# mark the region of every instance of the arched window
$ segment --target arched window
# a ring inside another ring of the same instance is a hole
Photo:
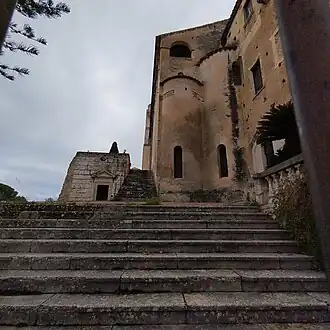
[[[217,147],[218,161],[219,172],[220,178],[227,177],[228,177],[228,169],[227,154],[225,145],[221,144]]]
[[[173,45],[170,50],[170,56],[173,57],[187,58],[191,58],[191,51],[188,46],[187,46],[183,44],[175,44],[177,45]]]
[[[182,178],[183,174],[183,168],[182,153],[182,149],[180,146],[176,146],[174,149],[174,178]]]

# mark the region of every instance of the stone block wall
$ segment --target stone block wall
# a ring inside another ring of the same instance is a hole
[[[59,202],[91,202],[96,201],[96,190],[98,184],[109,185],[109,191],[108,200],[112,200],[118,192],[124,181],[130,169],[130,158],[129,154],[116,154],[92,152],[78,152],[71,162],[68,169],[59,198]]]

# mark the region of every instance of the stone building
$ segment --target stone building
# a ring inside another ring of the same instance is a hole
[[[189,29],[164,34],[156,37],[151,103],[147,109],[145,138],[143,152],[143,169],[152,171],[154,176],[158,191],[165,199],[185,198],[191,192],[200,190],[209,191],[232,191],[237,189],[246,192],[248,187],[254,184],[252,177],[266,169],[265,148],[256,144],[256,130],[257,124],[262,115],[269,110],[272,104],[283,104],[291,99],[286,71],[281,48],[273,0],[237,0],[229,19]]]
[[[77,153],[71,162],[68,169],[59,198],[59,202],[79,202],[108,201],[113,200],[119,191],[130,170],[130,158],[129,154],[123,153],[117,153],[81,152],[77,152]]]

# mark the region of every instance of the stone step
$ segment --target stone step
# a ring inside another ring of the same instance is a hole
[[[29,253],[0,253],[0,264],[2,270],[102,270],[135,269],[165,269],[169,270],[176,269],[239,269],[260,270],[264,269],[301,270],[309,270],[314,268],[314,262],[312,257],[300,254],[286,253],[206,253],[202,254],[196,253],[152,253],[148,254],[136,253],[85,253],[81,254],[77,253],[51,253],[47,254]]]
[[[156,219],[160,220],[165,219],[169,219],[174,220],[179,219],[184,220],[191,219],[216,220],[214,219],[235,220],[241,220],[245,219],[254,220],[261,219],[266,220],[271,218],[267,215],[260,212],[252,213],[254,212],[239,212],[235,213],[223,212],[200,212],[196,211],[178,212],[158,212],[154,211],[144,212],[131,212],[127,211],[122,214],[122,218],[129,219],[142,219],[146,220],[149,219],[151,220]],[[114,215],[114,219],[119,216]]]
[[[121,325],[194,324],[214,324],[229,323],[233,324],[242,323],[248,324],[276,322],[280,323],[305,322],[330,322],[330,316],[328,309],[329,294],[315,293],[262,293],[242,292],[228,293],[224,292],[218,293],[213,292],[209,293],[160,293],[127,295],[105,294],[86,295],[64,294],[53,294],[18,296],[1,296],[0,317],[2,325],[30,325],[35,326],[76,325]]]
[[[59,253],[106,253],[117,252],[140,253],[223,253],[257,253],[261,251],[264,253],[298,253],[300,250],[296,241],[286,240],[191,240],[70,240],[66,239],[62,240],[52,239],[48,240],[10,239],[8,240],[0,240],[0,253],[50,253],[54,252]]]
[[[186,204],[185,206],[179,205],[127,205],[124,208],[125,211],[134,212],[163,212],[167,213],[172,212],[188,213],[193,212],[216,213],[226,213],[224,212],[231,213],[260,213],[260,206],[240,205],[226,205],[212,204],[212,206],[207,203],[202,203],[198,204]]]
[[[0,239],[110,239],[114,240],[119,239],[171,240],[189,239],[204,240],[253,240],[275,240],[288,239],[289,235],[285,230],[275,229],[95,229],[85,228],[81,229],[65,228],[2,228],[0,234]]]
[[[220,270],[160,270],[152,271],[148,270],[100,271],[6,271],[0,272],[0,295],[63,293],[140,293],[165,292],[271,292],[327,292],[327,279],[324,273],[310,271],[268,270],[264,271]]]
[[[279,229],[279,224],[275,221],[270,219],[266,220],[178,220],[120,220],[116,221],[108,220],[96,220],[92,219],[88,220],[82,219],[6,219],[0,219],[0,228],[55,228],[89,228],[108,229],[112,228],[135,229],[218,229],[223,228],[228,229],[232,228],[249,229]]]
[[[107,326],[82,326],[48,327],[39,326],[33,327],[19,327],[20,330],[299,330],[330,330],[330,323],[317,324],[303,323],[277,323],[267,324],[236,324],[229,325],[227,324],[209,324],[195,325],[191,324],[159,325],[139,325],[127,326],[123,325]],[[6,327],[1,327],[1,330],[17,330],[17,327],[4,326]]]
[[[235,212],[218,211],[199,211],[195,209],[194,210],[170,211],[157,211],[156,207],[149,210],[145,209],[142,211],[135,211],[134,209],[123,207],[118,208],[112,207],[107,211],[101,212],[102,218],[115,219],[122,218],[131,219],[154,220],[154,219],[163,220],[171,219],[174,220],[180,219],[181,220],[195,219],[212,220],[220,219],[229,220],[247,220],[245,219],[253,220],[260,219],[267,220],[271,219],[269,215],[259,212],[248,212],[250,211],[243,212],[239,211]],[[69,211],[53,209],[49,209],[49,210],[39,211],[33,214],[33,218],[50,219],[97,219],[99,215],[95,212],[85,211]],[[6,219],[18,218],[20,213],[11,212],[9,216],[7,213],[0,215],[0,219]],[[27,214],[24,219],[28,218]]]

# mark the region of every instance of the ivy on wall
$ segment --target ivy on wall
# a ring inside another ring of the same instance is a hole
[[[229,106],[231,111],[232,131],[233,154],[235,163],[234,164],[234,173],[235,173],[234,177],[237,182],[243,182],[247,180],[247,175],[245,169],[244,152],[244,148],[240,147],[238,142],[239,138],[239,125],[238,108],[238,104],[235,85],[234,84],[234,79],[232,67],[231,62],[228,56],[228,80],[227,84],[228,90],[227,97],[228,95]]]

